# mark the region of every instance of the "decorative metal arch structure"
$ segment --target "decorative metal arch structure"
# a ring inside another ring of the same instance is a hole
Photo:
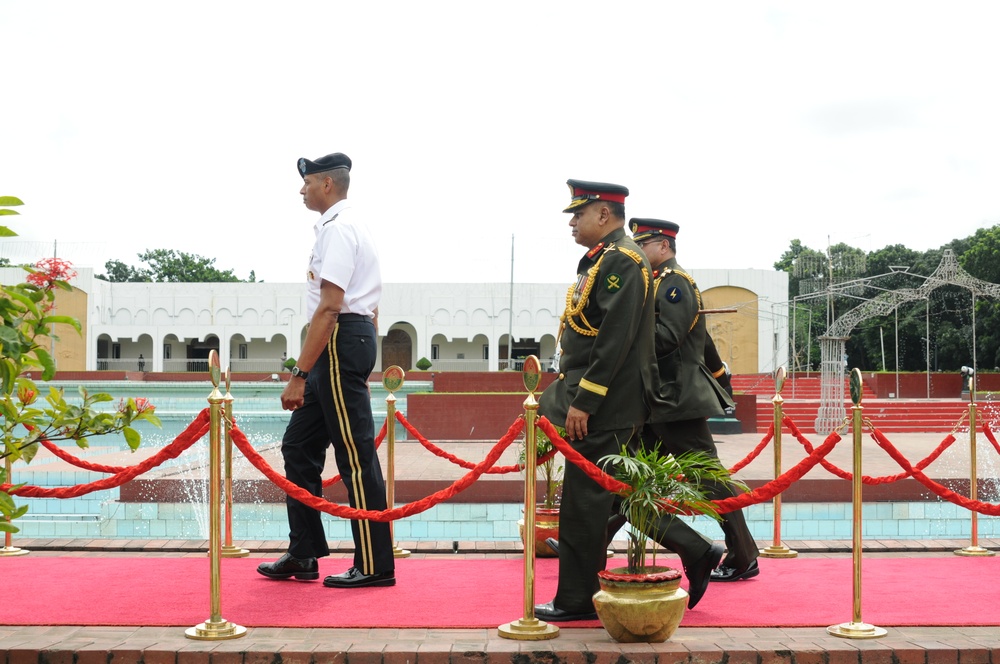
[[[815,431],[825,436],[840,426],[844,419],[845,385],[845,369],[843,359],[845,351],[845,343],[851,331],[864,320],[890,314],[900,305],[907,302],[926,299],[932,291],[942,286],[951,285],[967,288],[973,295],[1000,298],[1000,285],[984,281],[970,275],[960,267],[952,249],[946,249],[939,265],[920,287],[888,291],[855,307],[836,319],[819,339],[821,343],[821,394],[820,405],[815,422]]]

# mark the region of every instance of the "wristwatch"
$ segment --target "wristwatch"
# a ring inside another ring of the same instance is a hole
[[[293,366],[291,370],[292,377],[300,377],[303,379],[308,379],[308,372],[300,369],[298,366]]]

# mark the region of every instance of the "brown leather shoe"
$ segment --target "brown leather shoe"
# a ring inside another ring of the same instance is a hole
[[[391,571],[366,575],[355,567],[353,567],[341,574],[328,576],[324,579],[323,585],[327,587],[342,588],[375,587],[395,585],[394,571]]]
[[[297,559],[285,552],[277,561],[268,563],[261,563],[256,570],[261,574],[271,579],[287,579],[294,578],[302,580],[315,580],[319,579],[318,563],[316,558]]]

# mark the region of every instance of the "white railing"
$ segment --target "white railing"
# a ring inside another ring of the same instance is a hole
[[[141,364],[139,358],[97,358],[97,371],[152,371],[152,361],[149,359],[144,359]]]

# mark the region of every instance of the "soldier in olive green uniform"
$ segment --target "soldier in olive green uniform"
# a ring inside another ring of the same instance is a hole
[[[624,444],[638,444],[639,433],[647,417],[646,397],[656,384],[652,350],[653,314],[649,262],[625,231],[624,200],[629,190],[618,185],[568,180],[573,199],[566,211],[573,214],[570,224],[577,243],[589,248],[578,266],[577,281],[569,290],[560,328],[560,376],[541,394],[539,412],[554,423],[563,426],[573,447],[594,464],[606,455],[618,453]],[[536,618],[555,622],[595,618],[592,597],[599,588],[597,573],[606,567],[606,525],[612,510],[613,496],[573,464],[566,464],[560,513],[559,580],[556,595],[552,602],[535,606]],[[706,539],[682,561],[694,568],[701,595],[723,552]],[[686,528],[680,520],[669,520]]]
[[[706,349],[710,342],[704,317],[699,312],[702,307],[701,295],[692,277],[679,266],[675,257],[678,225],[668,221],[653,219],[631,219],[630,224],[633,236],[654,267],[656,361],[660,380],[658,399],[652,410],[647,431],[664,444],[665,451],[678,455],[691,451],[703,452],[719,458],[707,418],[723,415],[725,407],[731,407],[734,403],[706,365]],[[725,534],[727,555],[721,566],[712,573],[712,581],[737,581],[759,575],[757,562],[758,548],[748,528],[741,509],[723,515],[722,528]],[[735,495],[729,484],[715,484],[710,491],[712,499],[722,499]]]

